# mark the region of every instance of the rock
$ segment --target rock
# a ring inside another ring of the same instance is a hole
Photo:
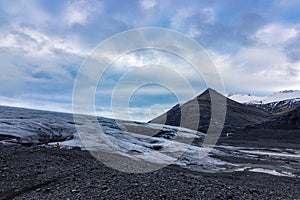
[[[51,188],[46,188],[44,191],[44,193],[50,193],[51,192]]]
[[[103,190],[108,190],[110,188],[106,185],[102,185],[101,188]]]
[[[81,191],[77,189],[72,189],[71,192],[74,193],[79,193]]]

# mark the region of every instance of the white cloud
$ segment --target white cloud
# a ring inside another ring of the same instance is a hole
[[[204,17],[205,20],[203,20],[207,23],[212,24],[215,22],[215,12],[213,8],[203,8],[202,10],[201,8],[201,13]]]
[[[45,102],[38,101],[19,99],[13,98],[9,98],[0,96],[0,105],[5,106],[16,107],[32,109],[43,110],[54,111],[59,112],[70,113],[72,112],[72,108],[70,104],[55,103],[52,101],[43,101]]]
[[[282,24],[269,24],[260,29],[256,32],[255,37],[264,43],[270,46],[278,45],[282,45],[283,44],[289,40],[294,38],[298,35],[298,31],[295,27],[291,26],[287,26]]]
[[[197,19],[198,23],[202,23],[213,24],[215,21],[215,13],[214,9],[209,7],[205,7],[200,9],[196,7],[193,7],[189,6],[191,7],[186,7],[178,9],[171,19],[171,24],[173,28],[178,29],[182,31],[189,32],[191,28],[192,28],[194,32],[197,31],[201,32],[199,31],[201,30],[196,30],[196,25],[191,23],[191,20],[196,19]]]
[[[156,0],[141,0],[140,3],[140,5],[143,9],[148,10],[153,9],[157,4]]]
[[[87,22],[88,24],[89,17],[94,15],[97,12],[101,12],[101,6],[100,1],[95,0],[91,1],[79,0],[74,0],[69,2],[68,3],[63,13],[64,15],[64,21],[65,21],[67,25],[72,26],[72,25],[77,23],[78,24],[85,25]]]
[[[9,32],[5,31],[0,32],[0,45],[1,59],[0,68],[1,72],[0,77],[0,92],[2,95],[13,96],[18,96],[30,93],[34,95],[34,91],[44,91],[50,91],[52,94],[71,87],[73,83],[73,76],[82,61],[82,59],[86,53],[86,49],[79,45],[72,37],[64,38],[54,36],[32,28],[14,25]],[[56,88],[62,88],[59,90]]]
[[[172,107],[173,106],[175,106],[172,104],[156,104],[150,107],[137,107],[119,108],[112,110],[104,107],[98,108],[96,108],[96,112],[95,112],[97,116],[103,116],[116,119],[130,120],[134,121],[147,122],[156,117],[162,114]]]
[[[235,91],[248,92],[253,94],[258,93],[266,94],[287,89],[296,89],[300,88],[300,71],[298,70],[300,66],[300,62],[292,63],[280,49],[255,47],[245,48],[232,55],[223,55],[215,52],[211,53],[217,67],[223,79],[226,88],[230,90],[229,92]]]
[[[197,29],[195,25],[191,25],[189,28],[188,32],[187,33],[188,36],[192,38],[196,38],[197,36],[201,35],[201,31]]]
[[[172,27],[176,29],[180,29],[181,27],[186,25],[186,19],[190,17],[195,14],[195,8],[189,7],[187,8],[183,8],[178,10],[175,15],[171,18],[171,23]]]
[[[287,59],[285,55],[280,50],[275,48],[255,47],[249,47],[245,48],[241,48],[234,56],[234,61],[238,68],[238,70],[243,70],[249,72],[253,72],[263,70],[267,70],[279,68],[286,67],[285,65],[287,64]]]
[[[177,73],[183,76],[189,80],[195,80],[199,79],[199,76],[197,76],[197,71],[186,61],[180,57],[169,52],[162,51],[160,50],[144,49],[144,50],[137,51],[124,55],[117,60],[116,60],[112,66],[114,68],[119,72],[124,72],[129,70],[133,68],[134,67],[141,67],[154,64],[168,67],[173,70]]]
[[[32,28],[27,28],[16,26],[12,33],[5,34],[1,36],[0,43],[0,47],[4,47],[10,49],[14,49],[19,51],[21,50],[26,53],[33,56],[51,56],[59,51],[64,53],[77,55],[78,56],[85,56],[87,53],[87,48],[77,45],[75,40],[70,41],[66,38],[61,38],[48,35],[50,34],[45,34],[39,31]]]

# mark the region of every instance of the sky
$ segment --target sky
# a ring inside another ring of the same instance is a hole
[[[86,60],[94,49],[105,40],[118,33],[136,28],[151,27],[167,28],[183,34],[199,43],[206,51],[215,65],[224,84],[225,94],[232,93],[249,93],[260,96],[283,90],[296,90],[300,88],[300,2],[296,0],[237,1],[227,0],[222,1],[216,0],[191,0],[187,1],[175,0],[128,0],[124,1],[114,0],[99,1],[95,0],[54,0],[50,1],[42,0],[1,0],[0,8],[0,105],[14,106],[65,112],[72,112],[72,102],[73,86],[82,63]],[[187,78],[193,87],[196,95],[200,94],[206,87],[204,80],[195,77],[190,65],[186,61],[166,52],[148,49],[144,49],[124,55],[114,62],[101,80],[95,92],[95,104],[96,114],[101,116],[122,118],[122,112],[127,112],[127,108],[115,107],[119,112],[117,116],[113,114],[111,93],[124,73],[149,65],[165,65],[177,73]],[[160,78],[166,78],[167,71],[161,70],[161,73],[140,70],[131,79],[138,80],[153,78],[153,84],[144,85],[133,93],[128,102],[131,120],[146,121],[171,108],[175,104],[192,98],[191,94],[186,94],[186,85],[176,83],[173,78],[168,83],[177,88],[175,95],[166,87],[162,87],[154,83]],[[178,96],[182,97],[179,101]]]

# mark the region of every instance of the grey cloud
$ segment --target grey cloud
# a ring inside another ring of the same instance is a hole
[[[241,46],[246,46],[255,43],[252,37],[251,37],[258,28],[265,24],[265,22],[262,16],[258,14],[254,13],[247,13],[239,18],[235,24],[231,23],[221,23],[217,22],[213,24],[208,24],[203,21],[201,15],[195,15],[191,17],[191,18],[187,20],[197,28],[201,34],[195,39],[205,47],[213,49],[219,51],[235,51]]]
[[[300,61],[300,34],[298,31],[298,37],[296,38],[285,47],[284,49],[286,53],[286,54],[291,61],[294,62]]]

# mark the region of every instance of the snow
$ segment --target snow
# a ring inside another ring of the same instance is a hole
[[[243,167],[242,168],[238,168],[233,171],[246,171],[262,173],[268,174],[276,176],[295,177],[296,177],[296,176],[289,172],[281,171],[280,172],[272,169],[259,168]]]
[[[285,91],[277,92],[267,96],[253,96],[249,94],[232,94],[228,95],[228,99],[229,98],[240,103],[257,104],[266,104],[274,102],[277,102],[286,100],[295,99],[298,101],[300,101],[300,90],[287,90]]]
[[[253,96],[249,94],[236,94],[232,95],[229,95],[228,98],[230,98],[230,99],[240,103],[251,103],[255,102],[257,103],[261,101],[263,97],[255,96]]]
[[[23,143],[38,143],[45,140],[51,140],[57,138],[67,138],[75,134],[76,132],[75,126],[72,123],[72,115],[60,113],[40,111],[8,107],[0,107],[0,135],[5,137],[9,136],[13,137],[14,142]]]
[[[290,177],[294,177],[294,175],[288,172],[279,172],[275,170],[266,169],[262,168],[256,168],[248,170],[252,172],[257,172],[269,174],[277,176],[283,176]]]
[[[300,155],[294,154],[284,153],[268,152],[269,151],[255,150],[257,151],[252,150],[248,151],[250,150],[238,150],[241,152],[249,154],[264,155],[272,156],[275,157],[275,156],[278,157],[285,157],[298,158],[299,160],[300,156]]]

